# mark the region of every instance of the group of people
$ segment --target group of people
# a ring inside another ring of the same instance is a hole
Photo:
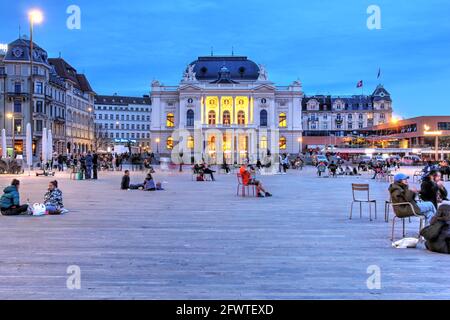
[[[121,189],[124,190],[136,190],[141,189],[139,190],[149,191],[164,190],[161,183],[159,182],[155,182],[151,173],[148,173],[145,178],[143,183],[137,184],[131,184],[130,172],[129,170],[125,170],[124,174],[121,181]]]
[[[19,191],[20,185],[20,181],[17,179],[13,179],[10,186],[6,187],[3,192],[3,194],[0,199],[0,211],[2,215],[10,216],[26,214],[30,215],[33,214],[32,209],[28,204],[21,204]],[[49,182],[47,190],[43,198],[43,203],[48,214],[53,215],[66,213],[68,211],[64,208],[63,201],[62,191],[58,187],[58,183],[55,179],[54,181]]]

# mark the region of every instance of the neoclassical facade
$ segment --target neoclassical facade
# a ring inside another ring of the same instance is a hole
[[[253,161],[266,155],[269,148],[272,153],[298,153],[301,147],[302,125],[302,84],[296,80],[290,86],[279,87],[269,80],[267,72],[264,67],[243,56],[208,56],[200,58],[188,65],[178,86],[166,86],[157,81],[153,81],[151,90],[152,108],[151,130],[153,151],[163,155],[182,154],[185,159],[195,155],[196,160],[203,158],[213,162],[220,162],[226,159],[227,163],[239,163],[246,159]]]

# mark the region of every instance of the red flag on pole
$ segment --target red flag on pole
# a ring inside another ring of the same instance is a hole
[[[363,86],[363,80],[360,80],[357,84],[357,88],[362,88]]]

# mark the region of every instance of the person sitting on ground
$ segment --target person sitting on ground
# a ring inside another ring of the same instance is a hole
[[[159,182],[155,183],[152,175],[149,172],[146,177],[144,183],[144,189],[145,191],[149,191],[164,190],[162,187],[162,184]]]
[[[130,174],[129,170],[125,170],[124,175],[122,178],[121,185],[121,189],[124,190],[131,190],[144,189],[144,184],[131,184],[130,181]]]
[[[408,184],[409,176],[403,173],[399,173],[394,176],[394,183],[390,185],[389,190],[392,202],[394,203],[410,203],[414,209],[414,212],[411,211],[411,206],[406,204],[395,207],[396,211],[396,215],[400,217],[407,217],[413,215],[414,213],[426,216],[425,217],[429,223],[433,217],[436,213],[436,209],[433,203],[428,201],[421,202],[417,202],[416,199],[418,192],[414,187],[410,189]]]
[[[447,200],[448,193],[443,182],[441,178],[441,173],[436,170],[432,170],[427,176],[423,178],[423,181],[421,185],[420,196],[423,201],[428,201],[433,203],[436,209],[438,208],[438,203]]]
[[[242,178],[242,183],[247,186],[248,185],[254,185],[256,186],[257,194],[258,197],[264,197],[264,194],[267,198],[272,196],[272,194],[265,190],[261,182],[253,178],[252,177],[250,172],[247,168],[247,164],[243,163],[240,169],[240,174]]]
[[[48,189],[44,196],[44,204],[49,215],[53,215],[65,213],[67,211],[64,207],[63,202],[62,193],[58,187],[58,183],[56,180],[49,182]]]
[[[345,173],[345,175],[353,175],[353,173],[350,167],[348,166],[346,166]]]
[[[12,216],[13,215],[18,215],[27,213],[28,209],[28,205],[20,205],[20,198],[19,191],[20,181],[16,179],[13,179],[10,186],[6,187],[4,190],[4,194],[1,196],[0,201],[1,208],[0,209],[2,215]]]
[[[428,250],[433,252],[449,254],[450,252],[450,205],[446,204],[440,206],[436,215],[432,219],[429,226],[421,230],[420,235],[424,237],[426,241],[425,245]]]

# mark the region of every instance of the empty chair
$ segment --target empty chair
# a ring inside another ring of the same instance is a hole
[[[370,199],[370,195],[369,186],[368,184],[352,184],[352,192],[353,200],[351,206],[350,216],[349,219],[352,219],[353,209],[353,207],[355,203],[359,203],[360,207],[360,219],[362,216],[362,204],[364,203],[368,203],[369,205],[369,217],[371,222],[372,220],[372,204],[374,204],[375,210],[375,220],[377,217],[377,207],[376,200]]]

